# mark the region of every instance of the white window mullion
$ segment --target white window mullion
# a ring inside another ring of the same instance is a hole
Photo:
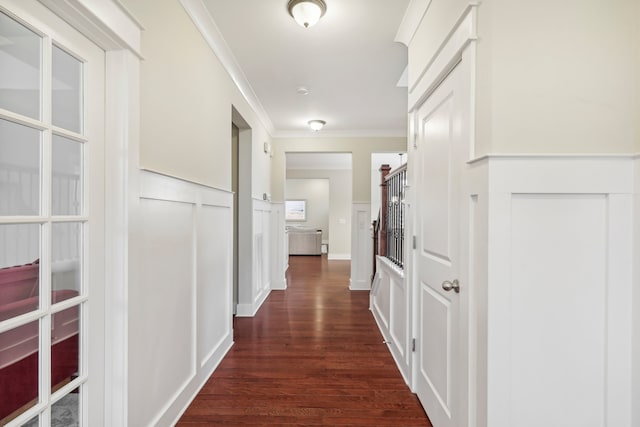
[[[42,174],[41,197],[41,215],[44,220],[41,232],[40,294],[41,307],[47,314],[40,320],[40,359],[39,388],[41,401],[47,404],[47,408],[41,415],[40,426],[50,426],[50,409],[49,405],[51,393],[51,333],[52,321],[50,312],[51,304],[51,288],[52,234],[51,216],[52,196],[51,192],[52,182],[52,142],[51,119],[52,59],[52,38],[44,36],[43,41],[43,46],[41,106],[42,122],[47,126],[42,135]]]

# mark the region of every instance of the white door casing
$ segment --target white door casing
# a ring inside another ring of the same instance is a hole
[[[462,257],[466,254],[461,244],[462,231],[461,226],[466,217],[466,205],[462,197],[462,174],[469,152],[469,90],[465,80],[470,70],[462,61],[454,68],[417,110],[414,116],[416,132],[414,169],[416,212],[414,225],[416,236],[414,294],[417,299],[416,350],[414,362],[414,388],[434,427],[451,427],[464,425],[467,403],[466,367],[468,347],[466,335],[467,301],[465,285],[467,274]]]
[[[40,416],[40,425],[50,425],[50,407],[60,398],[79,387],[80,425],[102,425],[104,417],[104,319],[105,313],[104,290],[104,248],[105,244],[104,225],[104,156],[105,52],[41,4],[34,0],[3,0],[1,11],[41,37],[42,60],[40,117],[23,116],[10,110],[0,110],[0,116],[5,120],[40,131],[41,169],[40,207],[37,215],[5,217],[0,219],[0,224],[40,224],[40,309],[24,316],[24,321],[9,320],[5,329],[32,321],[40,321],[39,402],[13,421],[20,423]],[[51,326],[57,313],[79,306],[79,366],[78,377],[65,386],[51,390],[49,383],[51,375],[50,344],[52,337]],[[62,250],[59,245],[65,237],[71,244],[75,238],[57,230],[66,230],[70,228],[78,230],[79,243],[76,258],[72,252],[66,253],[70,258],[64,265],[70,265],[79,261],[78,295],[62,302],[50,301],[47,295],[59,285],[50,276],[57,267],[51,264]],[[63,90],[77,82],[67,81],[66,66],[55,63],[57,57],[79,69],[79,120],[63,118],[58,114],[63,108],[52,96],[52,90]],[[55,168],[61,164],[73,168],[71,173],[80,176],[79,199],[60,206],[62,192],[52,176],[62,173]],[[59,146],[73,146],[72,152],[79,153],[78,162],[61,161]],[[63,73],[52,77],[57,68]],[[7,76],[16,81],[19,76]]]

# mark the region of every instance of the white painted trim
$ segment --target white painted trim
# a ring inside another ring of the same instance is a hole
[[[351,279],[350,278],[350,282],[349,289],[351,291],[370,291],[370,283],[368,282],[358,281],[356,282]]]
[[[105,359],[105,424],[126,426],[128,410],[128,331],[129,302],[128,298],[129,276],[129,197],[131,197],[130,176],[132,165],[137,163],[137,149],[137,137],[134,124],[138,121],[137,97],[138,91],[138,58],[126,50],[106,52],[106,108],[105,153],[107,166],[105,171],[106,191],[105,233],[107,237],[105,248],[105,279],[108,284],[105,294],[106,307],[105,314],[105,345],[112,356]]]
[[[632,156],[634,168],[634,188],[632,197],[633,209],[633,234],[632,238],[633,246],[633,253],[632,266],[633,270],[632,285],[634,289],[632,292],[632,336],[631,341],[632,345],[631,354],[633,361],[640,361],[640,291],[636,291],[640,288],[640,155]],[[633,402],[640,402],[640,363],[633,363],[631,400]],[[640,425],[640,404],[632,405],[631,421],[631,425],[636,426]]]
[[[140,191],[139,198],[196,204],[201,203],[213,206],[217,206],[232,207],[233,199],[233,193],[228,191],[202,185],[146,170],[140,170],[139,175]]]
[[[369,290],[371,286],[373,267],[373,240],[371,224],[371,203],[367,201],[362,203],[353,202],[351,210],[351,265],[350,290]]]
[[[38,0],[70,24],[92,41],[105,50],[115,50],[128,49],[136,55],[141,58],[141,37],[140,26],[137,20],[123,9],[121,5],[113,1],[97,0]]]
[[[561,153],[492,153],[473,158],[466,163],[470,165],[484,162],[491,159],[524,160],[531,160],[535,159],[544,160],[554,159],[577,160],[582,160],[589,159],[594,160],[617,159],[636,159],[640,158],[640,153],[637,154],[629,153]]]
[[[350,254],[346,254],[332,253],[330,252],[328,255],[328,260],[351,260],[351,256]]]
[[[375,280],[371,290],[370,303],[370,309],[372,313],[380,331],[383,336],[391,354],[407,385],[410,385],[411,372],[411,368],[410,364],[412,359],[409,342],[411,339],[410,326],[411,322],[409,310],[410,301],[405,272],[386,258],[378,256],[376,258],[377,267]],[[394,309],[404,314],[406,322],[407,342],[403,342],[393,335],[392,330],[394,326]],[[395,281],[403,284],[406,294],[406,299],[403,301],[394,301],[392,294],[392,277]],[[377,303],[378,298],[388,298],[389,313],[383,313],[380,306]],[[379,295],[380,289],[386,289],[389,295]],[[387,288],[383,288],[381,284],[384,280],[387,284]]]
[[[226,355],[232,347],[234,343],[231,335],[228,335],[216,349],[209,359],[207,363],[211,363],[211,367],[207,369],[197,387],[195,387],[183,408],[177,414],[169,425],[176,425],[185,412],[210,378]]]
[[[237,310],[236,317],[254,317],[270,293],[272,289],[265,289],[258,295],[256,299],[252,304],[240,303],[237,306]]]
[[[633,331],[634,317],[637,324],[640,301],[632,290],[638,280],[638,212],[640,208],[637,184],[638,177],[633,168],[639,166],[634,155],[546,155],[530,155],[486,156],[467,166],[467,195],[477,195],[480,202],[477,213],[482,220],[474,234],[479,239],[475,246],[477,271],[472,279],[477,297],[476,325],[478,334],[474,336],[477,355],[485,358],[470,366],[478,394],[472,402],[478,403],[471,414],[478,413],[477,425],[489,425],[498,427],[514,425],[509,412],[503,411],[510,403],[511,379],[508,374],[512,362],[510,341],[513,334],[518,334],[504,321],[510,318],[513,265],[511,261],[512,228],[511,221],[512,200],[514,195],[548,195],[555,196],[602,195],[607,197],[607,255],[605,260],[607,273],[606,328],[606,382],[604,388],[605,424],[627,427],[637,424],[638,413],[633,419],[634,404],[640,392],[640,375],[633,363],[640,350],[640,333]],[[636,244],[635,265],[632,256],[632,244]],[[628,394],[631,389],[637,391],[632,395]],[[635,209],[632,201],[635,196]]]
[[[632,161],[631,157],[614,156],[608,157],[574,156],[570,157],[564,156],[547,155],[543,156],[522,157],[518,156],[502,157],[489,157],[484,163],[489,169],[489,183],[491,192],[548,193],[631,193],[633,189],[633,176]],[[544,170],[544,174],[540,174],[540,170]],[[479,163],[474,163],[471,169]]]
[[[413,81],[410,75],[409,88],[409,112],[411,112],[422,104],[440,84],[449,73],[462,58],[463,52],[468,45],[477,39],[476,32],[476,24],[477,4],[471,3],[465,10],[451,33],[445,40],[434,56],[420,73],[420,75]]]
[[[404,15],[396,34],[394,41],[401,43],[408,47],[418,29],[420,24],[430,5],[432,0],[411,0],[407,7]]]
[[[180,0],[180,2],[198,30],[200,31],[203,37],[223,66],[240,92],[259,119],[270,135],[274,135],[275,129],[272,122],[243,72],[231,50],[227,44],[218,27],[202,0]]]

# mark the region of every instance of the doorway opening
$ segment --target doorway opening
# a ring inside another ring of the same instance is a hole
[[[235,317],[238,312],[238,305],[251,296],[251,289],[252,279],[251,272],[252,268],[241,268],[240,259],[247,260],[251,264],[252,256],[252,206],[251,192],[252,172],[252,129],[236,109],[232,107],[231,140],[231,149],[232,161],[231,176],[232,190],[234,194],[233,213],[233,293],[232,312]]]
[[[351,218],[352,200],[352,153],[330,153],[308,152],[306,153],[286,153],[286,166],[285,199],[291,201],[305,201],[305,218],[286,221],[290,243],[295,233],[321,230],[322,237],[319,243],[315,239],[312,250],[326,255],[329,260],[351,260],[352,222]],[[299,247],[289,244],[289,254]],[[305,234],[303,241],[310,240]]]

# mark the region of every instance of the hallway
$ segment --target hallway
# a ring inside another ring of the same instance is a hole
[[[235,322],[235,344],[178,423],[184,427],[224,425],[290,425],[431,426],[416,397],[409,391],[385,345],[369,310],[369,292],[348,291],[350,266],[349,261],[327,261],[326,256],[318,257],[290,257],[287,275],[288,287],[287,291],[273,291],[254,318],[237,318]]]

